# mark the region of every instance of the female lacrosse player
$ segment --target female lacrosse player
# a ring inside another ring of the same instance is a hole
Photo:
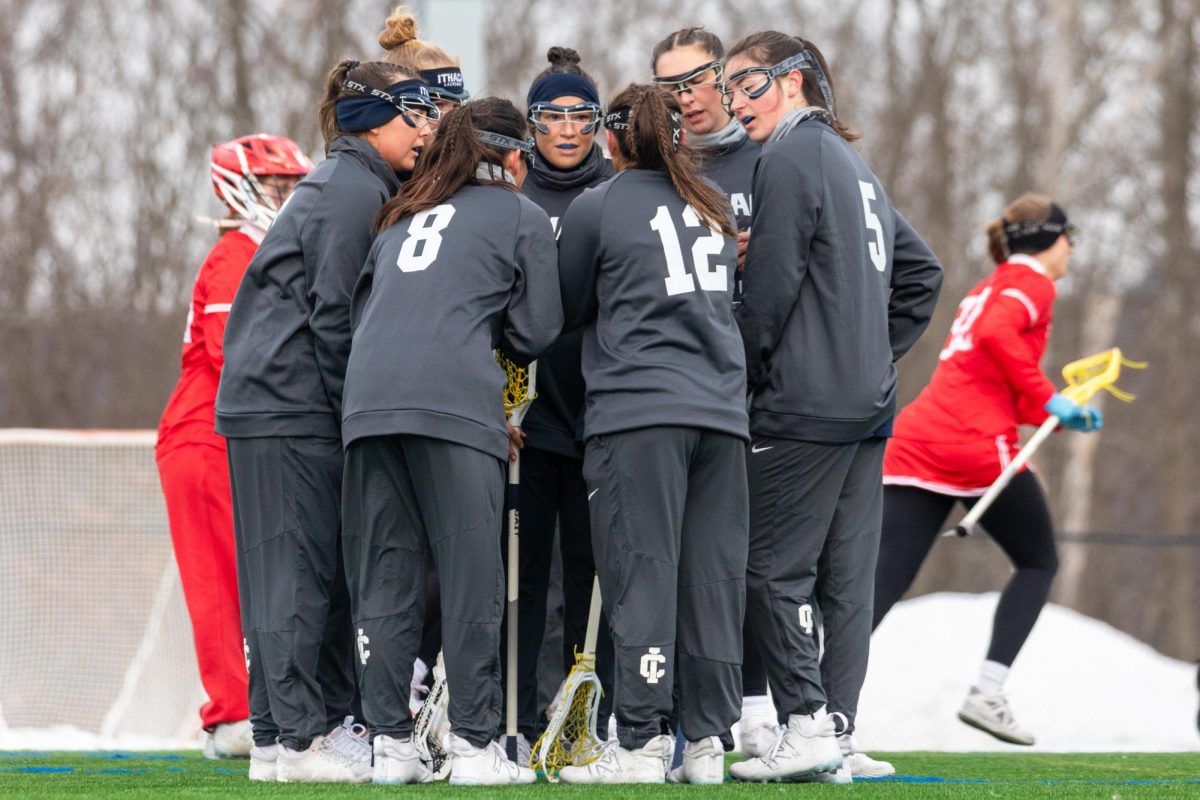
[[[963,299],[930,383],[900,414],[884,459],[884,520],[876,578],[874,622],[876,626],[910,585],[953,506],[960,501],[970,505],[987,490],[1019,450],[1018,425],[1039,425],[1052,413],[1072,430],[1091,431],[1101,428],[1101,413],[1058,394],[1038,366],[1047,342],[1057,281],[1067,273],[1073,228],[1062,209],[1047,197],[1027,193],[1014,201],[987,228],[989,251],[998,267]],[[961,720],[1007,742],[1032,746],[1035,738],[1016,723],[1003,690],[1006,675],[1045,604],[1057,566],[1052,523],[1044,495],[1032,470],[1021,470],[983,515],[982,524],[1016,569],[1000,596],[987,657],[958,715]]]
[[[539,733],[537,673],[544,630],[554,534],[558,526],[563,580],[563,677],[575,663],[575,651],[582,650],[596,566],[593,558],[579,426],[583,411],[584,390],[581,366],[582,330],[561,335],[551,350],[537,362],[537,398],[525,416],[522,428],[526,435],[522,464],[518,685],[520,748],[523,752]],[[595,139],[602,115],[596,83],[579,67],[580,56],[571,48],[551,47],[546,56],[551,65],[534,79],[527,94],[527,107],[536,145],[532,169],[521,190],[547,213],[556,230],[569,204],[585,189],[612,177],[612,165]],[[606,721],[611,713],[612,665],[611,638],[601,623],[596,670],[605,690],[599,717]]]
[[[878,180],[849,143],[858,137],[836,116],[831,77],[823,56],[811,42],[771,30],[748,36],[732,47],[726,62],[725,102],[753,139],[766,143],[755,174],[753,230],[747,253],[744,304],[738,311],[753,398],[751,413],[752,446],[747,454],[751,497],[751,529],[747,592],[750,623],[756,626],[776,708],[787,723],[769,754],[734,765],[730,772],[741,780],[780,780],[839,770],[845,754],[853,754],[853,718],[867,664],[874,569],[881,517],[883,448],[894,410],[895,364],[921,334],[935,305],[942,274],[936,258],[890,203]],[[849,781],[852,769],[888,773],[891,766],[851,757],[835,779]],[[824,658],[818,663],[817,620],[824,621]],[[826,705],[848,723],[839,730]]]
[[[435,44],[418,39],[416,18],[401,4],[394,9],[385,22],[385,28],[378,37],[379,44],[387,51],[383,61],[418,72],[438,108],[444,113],[467,101],[470,96],[467,90],[458,59],[450,57],[444,50]]]
[[[546,351],[562,327],[553,231],[546,214],[517,190],[526,173],[527,127],[524,117],[506,100],[485,97],[449,112],[406,187],[379,214],[380,233],[355,290],[352,311],[355,329],[347,375],[343,433],[347,448],[344,494],[346,562],[353,600],[364,711],[374,735],[376,783],[416,783],[430,779],[413,741],[408,691],[422,627],[426,552],[430,552],[440,578],[443,640],[449,694],[451,784],[533,783],[533,770],[509,761],[495,737],[500,721],[499,640],[504,584],[500,543],[505,463],[509,442],[502,403],[505,373],[492,355],[495,347],[522,364]]]
[[[719,87],[723,67],[724,47],[719,37],[701,27],[688,27],[670,34],[655,46],[651,64],[655,83],[671,91],[680,102],[688,144],[699,151],[703,157],[702,173],[719,186],[729,199],[734,211],[740,242],[745,241],[751,218],[752,179],[760,148],[723,106]],[[767,679],[749,625],[743,627],[743,705],[740,729],[741,751],[748,756],[761,755],[772,742],[775,728],[775,712],[767,695]],[[740,303],[742,273],[739,269],[735,283],[734,302]]]
[[[222,345],[225,322],[236,289],[268,226],[300,178],[312,170],[312,164],[293,140],[259,133],[214,146],[210,165],[214,189],[232,216],[222,221],[223,233],[206,258],[195,281],[184,337],[180,377],[159,423],[156,458],[166,500],[172,540],[190,616],[201,679],[209,699],[199,710],[206,733],[205,756],[211,758],[248,756],[251,747],[247,679],[240,622],[232,508],[225,440],[214,434],[214,404],[223,360]]]
[[[673,747],[663,728],[672,708],[672,688],[678,680],[682,729],[688,738],[683,765],[670,776],[681,782],[719,783],[723,776],[724,738],[738,717],[747,524],[744,448],[748,437],[743,356],[731,304],[736,245],[731,209],[716,187],[698,176],[694,154],[684,144],[680,104],[670,93],[652,85],[630,85],[613,99],[605,119],[607,142],[619,175],[577,197],[562,221],[559,260],[566,328],[584,327],[583,368],[586,390],[584,473],[603,600],[615,644],[617,741],[608,741],[600,758],[586,767],[564,767],[561,780],[571,783],[662,783]]]
[[[437,111],[417,75],[389,64],[342,61],[328,75],[320,117],[329,157],[300,184],[269,230],[236,295],[225,331],[225,364],[216,403],[217,431],[228,439],[244,630],[250,663],[251,716],[256,745],[266,753],[278,737],[277,774],[281,781],[361,782],[371,780],[370,747],[344,727],[329,729],[349,711],[354,692],[349,600],[340,555],[340,489],[343,461],[341,442],[342,389],[350,341],[349,299],[373,239],[372,217],[399,186],[397,171],[411,170]]]

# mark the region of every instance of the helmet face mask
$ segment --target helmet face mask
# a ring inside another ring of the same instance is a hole
[[[236,216],[264,230],[271,224],[282,205],[273,186],[265,186],[258,178],[268,176],[288,176],[303,177],[313,169],[312,163],[296,144],[285,137],[256,134],[214,146],[210,165],[211,177],[216,194]]]

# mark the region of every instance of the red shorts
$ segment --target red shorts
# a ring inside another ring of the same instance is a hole
[[[945,495],[971,497],[981,496],[1020,451],[1020,443],[1015,431],[992,438],[960,443],[939,443],[900,438],[890,438],[885,453],[883,471],[885,485],[912,486]]]

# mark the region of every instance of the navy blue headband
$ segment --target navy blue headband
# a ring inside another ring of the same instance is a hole
[[[590,103],[600,104],[597,90],[593,83],[586,77],[578,74],[557,72],[549,74],[535,82],[531,87],[527,96],[527,107],[539,102],[549,102],[559,97],[568,96],[577,96]]]
[[[344,89],[355,92],[356,96],[342,97],[336,103],[337,122],[340,129],[349,132],[360,132],[380,127],[402,113],[401,104],[409,103],[416,107],[434,108],[427,89],[421,81],[408,79],[392,85],[381,91],[347,79],[343,84]]]
[[[418,73],[427,86],[431,95],[435,97],[444,97],[462,102],[466,101],[470,96],[466,89],[463,75],[461,69],[455,66],[423,70]]]

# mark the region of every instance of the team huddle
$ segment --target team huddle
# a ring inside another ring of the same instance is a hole
[[[438,664],[444,663],[448,730],[435,732],[454,785],[534,783],[529,750],[547,725],[538,676],[555,539],[561,555],[564,677],[583,648],[595,581],[602,604],[594,664],[602,689],[598,746],[556,776],[565,783],[722,783],[736,723],[742,759],[727,770],[737,781],[847,781],[895,772],[855,748],[853,733],[872,629],[907,588],[952,506],[981,496],[1018,447],[1017,426],[1056,416],[1079,431],[1099,428],[1099,414],[1060,395],[1040,371],[1057,278],[1065,274],[1073,226],[1047,197],[1023,195],[988,232],[998,269],[966,298],[927,390],[897,418],[895,365],[925,331],[939,295],[943,268],[851,144],[860,136],[838,117],[831,69],[814,43],[771,30],[748,35],[729,48],[702,27],[672,32],[650,54],[651,78],[603,99],[574,49],[552,47],[521,108],[504,98],[471,99],[454,58],[416,36],[414,19],[398,8],[381,37],[383,61],[342,61],[329,73],[319,113],[327,157],[315,168],[291,140],[249,135],[213,149],[213,184],[232,214],[196,280],[180,379],[160,426],[157,455],[208,703],[201,710],[209,757],[249,756],[252,781],[422,783],[443,776],[413,726]],[[982,520],[1018,568],[1001,600],[988,657],[959,717],[1005,741],[1033,743],[1011,717],[1002,682],[1046,599],[1056,562],[1046,502],[1032,473],[1022,472]],[[536,368],[535,398],[516,427],[501,401],[509,377],[503,364]],[[507,566],[502,535],[506,507],[520,510],[520,555]],[[506,464],[519,459],[520,494],[505,491]],[[517,634],[501,641],[508,598]]]

